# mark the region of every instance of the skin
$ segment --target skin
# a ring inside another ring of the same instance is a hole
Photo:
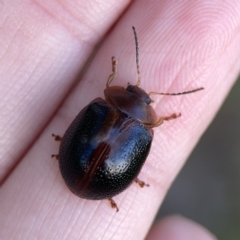
[[[0,101],[0,129],[1,133],[0,162],[1,189],[0,200],[0,239],[145,239],[215,239],[206,229],[191,221],[181,217],[171,217],[163,220],[149,230],[155,215],[171,184],[185,162],[187,157],[202,134],[212,120],[234,82],[239,71],[240,35],[239,1],[168,1],[114,1],[110,0],[100,1],[66,1],[14,0],[1,2],[0,15],[0,72],[1,76]],[[83,107],[96,97],[102,97],[108,76],[111,72],[111,58],[113,54],[119,61],[117,79],[111,83],[126,86],[129,81],[133,84],[137,81],[135,61],[135,49],[131,25],[136,26],[140,48],[140,65],[142,77],[141,87],[147,91],[172,92],[185,91],[204,86],[204,91],[184,96],[172,97],[153,96],[155,110],[159,116],[167,116],[173,113],[183,113],[180,118],[165,123],[154,130],[155,134],[151,152],[138,178],[150,184],[149,188],[140,189],[138,185],[134,184],[124,192],[114,198],[120,210],[117,214],[109,205],[108,201],[87,201],[74,196],[65,185],[60,174],[57,161],[50,158],[51,154],[57,153],[58,145],[51,137],[52,133],[62,135],[72,120]],[[95,46],[104,36],[104,41],[84,76],[80,79],[79,74]]]

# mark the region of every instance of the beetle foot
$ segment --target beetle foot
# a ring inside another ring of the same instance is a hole
[[[164,121],[168,121],[174,119],[175,119],[181,116],[181,113],[177,114],[175,113],[170,116],[168,117],[163,117],[159,118],[158,122],[154,125],[151,125],[151,127],[157,127],[161,125]]]
[[[58,155],[52,154],[51,156],[52,158],[56,158],[58,161]]]
[[[110,74],[109,78],[108,78],[106,86],[107,88],[111,86],[110,85],[113,80],[117,75],[117,67],[118,61],[114,58],[116,57],[112,57],[112,74]]]
[[[145,183],[145,182],[140,180],[137,178],[136,177],[135,181],[139,186],[143,188],[144,187],[149,187],[150,185]]]
[[[119,210],[119,209],[116,203],[112,198],[108,198],[109,201],[111,205],[111,207],[116,209],[116,212],[120,211]]]
[[[175,119],[181,116],[181,113],[177,114],[175,113],[170,116],[168,117],[163,117],[163,120],[166,121],[170,120]]]
[[[52,134],[52,137],[54,137],[55,141],[61,141],[62,139],[63,138],[58,135]]]

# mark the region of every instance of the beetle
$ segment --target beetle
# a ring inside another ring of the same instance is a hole
[[[138,41],[136,31],[132,26],[135,40],[136,52],[136,62],[138,78],[136,85],[129,84],[126,88],[119,86],[110,86],[117,74],[117,60],[112,56],[112,72],[107,81],[106,88],[104,91],[105,99],[97,98],[90,102],[87,106],[82,109],[70,125],[62,138],[53,134],[56,140],[61,140],[59,154],[51,156],[58,158],[60,170],[62,176],[67,186],[73,193],[81,198],[95,200],[108,199],[112,207],[119,211],[118,206],[112,198],[126,189],[135,181],[142,187],[148,185],[137,178],[140,171],[149,153],[154,133],[152,128],[160,126],[165,121],[180,117],[181,114],[172,114],[171,116],[158,118],[155,112],[150,104],[153,102],[150,97],[151,94],[168,95],[180,95],[195,92],[204,88],[198,88],[191,91],[176,93],[160,93],[152,92],[147,94],[140,86],[141,79],[140,74]]]

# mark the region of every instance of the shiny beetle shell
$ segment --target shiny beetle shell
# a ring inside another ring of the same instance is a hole
[[[113,86],[105,89],[105,97],[109,101],[99,98],[95,99],[83,109],[80,112],[65,133],[61,142],[59,154],[59,163],[62,176],[70,190],[79,197],[87,199],[100,199],[111,198],[126,189],[137,177],[146,159],[150,149],[153,136],[153,131],[151,127],[147,127],[146,124],[153,125],[157,120],[156,115],[152,108],[140,97],[128,89],[137,88],[138,92],[146,93],[138,87],[129,85],[127,89],[120,87]],[[146,120],[150,121],[144,123]]]

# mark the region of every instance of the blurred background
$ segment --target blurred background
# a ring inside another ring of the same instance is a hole
[[[240,78],[239,78],[227,99],[212,123],[203,136],[180,173],[176,179],[167,195],[163,204],[156,218],[159,219],[166,215],[175,214],[179,214],[189,218],[201,224],[207,228],[221,240],[240,240],[240,125]]]

